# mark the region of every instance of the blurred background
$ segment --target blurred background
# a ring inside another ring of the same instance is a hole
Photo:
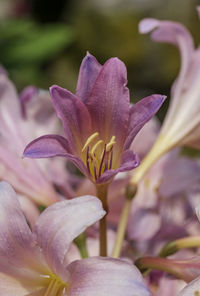
[[[200,2],[195,0],[70,0],[0,0],[0,62],[6,69],[19,91],[25,86],[32,84],[46,89],[54,83],[66,88],[73,92],[75,89],[78,72],[81,61],[87,50],[92,54],[102,63],[112,56],[116,56],[125,62],[128,72],[128,86],[131,92],[131,99],[135,101],[147,95],[154,93],[160,93],[169,95],[170,86],[177,74],[179,67],[179,55],[177,49],[171,45],[154,43],[147,35],[139,35],[138,30],[138,22],[145,17],[151,17],[162,19],[176,20],[186,25],[193,35],[197,46],[199,39],[200,25],[195,8]],[[162,107],[162,111],[159,115],[161,120],[165,111]]]

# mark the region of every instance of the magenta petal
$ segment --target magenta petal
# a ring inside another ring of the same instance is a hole
[[[88,175],[88,172],[84,164],[80,158],[70,153],[71,149],[68,142],[64,137],[57,135],[46,135],[36,139],[27,145],[24,151],[23,157],[24,156],[30,158],[46,158],[58,156],[65,157],[74,163],[83,173],[83,174]]]
[[[142,127],[152,118],[159,109],[163,103],[166,98],[167,97],[162,95],[156,94],[144,98],[131,107],[130,112],[130,123],[128,132],[128,136],[125,143],[124,148],[124,149],[128,149],[130,146],[134,138]]]
[[[94,257],[92,258],[88,258],[84,260],[78,260],[71,263],[67,268],[69,272],[69,285],[68,296],[109,296],[113,295],[118,296],[150,296],[150,293],[146,287],[144,282],[142,276],[139,271],[134,265],[122,260],[108,258]]]
[[[118,168],[114,170],[109,170],[103,173],[99,179],[97,181],[98,184],[107,182],[117,174],[117,173],[122,172],[128,171],[133,169],[137,167],[140,163],[140,161],[138,155],[134,153],[134,152],[130,150],[127,150],[122,153],[121,163],[119,167],[120,168]]]
[[[42,250],[48,264],[55,273],[62,277],[66,277],[66,273],[65,269],[67,264],[66,260],[67,260],[66,256],[69,246],[74,239],[88,227],[99,220],[105,215],[105,211],[103,210],[101,202],[96,197],[88,195],[72,199],[59,202],[47,208],[40,216],[36,224],[34,231],[36,235],[38,244],[41,246]],[[66,281],[66,278],[62,279]]]
[[[57,115],[61,120],[68,140],[74,151],[81,150],[86,140],[91,133],[91,120],[90,115],[86,107],[82,101],[73,94],[67,90],[55,85],[50,88],[50,92],[55,110],[56,110]]]
[[[86,102],[89,111],[92,119],[92,125],[95,131],[99,131],[101,139],[108,143],[112,136],[116,136],[117,148],[115,148],[121,150],[125,139],[128,127],[129,117],[129,91],[126,86],[127,82],[127,77],[126,68],[123,62],[116,58],[111,58],[104,64],[97,78],[89,98]]]
[[[103,66],[99,64],[95,57],[87,53],[86,57],[82,61],[79,73],[78,81],[77,83],[76,96],[80,98],[84,103],[88,99],[93,86],[100,71],[102,67]]]

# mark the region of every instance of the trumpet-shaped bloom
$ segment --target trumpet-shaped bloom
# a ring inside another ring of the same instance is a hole
[[[96,257],[73,261],[69,264],[67,261],[67,252],[71,242],[77,236],[89,226],[102,218],[105,214],[100,201],[96,197],[90,196],[84,196],[68,201],[64,201],[56,203],[45,210],[36,222],[33,232],[30,229],[21,210],[14,191],[7,183],[1,181],[0,186],[0,285],[1,295],[8,296],[59,296],[63,295],[72,296],[106,296],[110,295],[121,296],[145,296],[150,295],[144,284],[142,276],[135,266],[125,261],[106,258]]]
[[[200,110],[200,48],[195,49],[191,35],[185,27],[178,23],[170,21],[161,21],[154,19],[144,19],[139,26],[140,33],[146,33],[151,32],[151,36],[154,41],[170,43],[177,46],[180,52],[181,64],[179,74],[174,83],[171,90],[171,100],[169,108],[162,127],[159,139],[159,146],[163,145],[161,149],[170,150],[172,147],[184,145],[200,148],[200,118],[199,114]]]
[[[76,93],[75,95],[67,90],[55,85],[50,88],[50,92],[55,110],[64,127],[66,138],[56,135],[48,135],[40,137],[29,144],[23,153],[27,157],[34,158],[60,156],[66,157],[70,160],[88,177],[95,183],[103,183],[107,182],[119,172],[130,170],[138,166],[139,162],[138,158],[129,148],[135,136],[143,126],[157,111],[166,97],[159,95],[153,95],[145,98],[131,107],[129,103],[129,91],[126,85],[127,82],[125,65],[118,58],[110,58],[102,67],[92,55],[87,54],[82,63],[80,69]]]

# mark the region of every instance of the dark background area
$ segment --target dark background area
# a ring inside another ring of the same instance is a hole
[[[102,63],[112,56],[116,56],[125,62],[128,72],[128,86],[131,92],[131,99],[135,101],[147,95],[154,93],[161,93],[169,96],[170,87],[178,72],[179,66],[179,57],[178,50],[171,45],[155,43],[146,35],[140,35],[138,31],[138,24],[141,19],[149,17],[179,21],[185,25],[191,32],[198,46],[200,25],[196,11],[196,7],[200,1],[190,0],[105,0],[70,0],[0,0],[0,51],[1,63],[6,69],[19,90],[30,84],[46,89],[53,84],[57,84],[74,92],[80,63],[87,50],[92,54]],[[167,103],[158,116],[162,117],[167,107]]]

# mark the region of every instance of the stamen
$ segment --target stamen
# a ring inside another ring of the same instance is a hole
[[[94,164],[94,172],[95,180],[97,180],[97,179],[96,166]]]
[[[99,134],[100,133],[96,132],[90,136],[87,140],[85,144],[82,149],[83,153],[86,149],[86,156],[84,153],[83,155],[87,169],[93,180],[97,181],[97,180],[103,173],[109,169],[112,169],[113,155],[113,147],[116,143],[115,139],[117,138],[113,135],[107,145],[104,140],[100,139],[99,138]]]
[[[110,159],[109,169],[113,168],[112,167],[113,154],[113,150],[111,150]]]
[[[102,154],[101,161],[99,169],[98,177],[100,177],[101,176],[101,172],[103,164],[104,158],[105,158],[106,148],[106,143],[104,146],[103,156]]]
[[[116,137],[114,136],[113,135],[110,141],[106,146],[106,152],[109,152],[110,148],[116,143],[115,141]]]
[[[59,280],[60,279],[52,278],[44,294],[44,296],[59,296],[63,295],[63,291],[66,287],[66,284]]]
[[[82,149],[82,152],[84,152],[87,147],[93,140],[99,136],[99,133],[97,132],[93,134],[87,139],[87,140]]]
[[[93,147],[91,150],[91,154],[94,155],[95,150],[96,152],[97,147],[103,143],[103,140],[99,140]]]
[[[87,154],[86,158],[87,168],[89,172],[89,174],[91,174],[90,169],[90,164],[89,163],[90,159],[89,156],[90,158],[89,153],[89,145],[87,149]]]

